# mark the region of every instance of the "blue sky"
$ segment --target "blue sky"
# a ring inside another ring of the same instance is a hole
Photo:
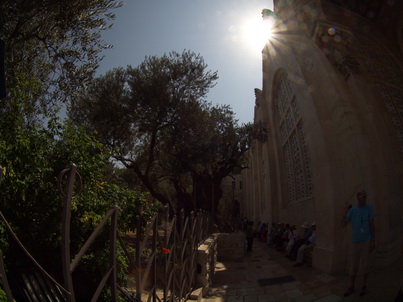
[[[209,93],[207,99],[213,104],[226,104],[231,106],[240,124],[253,121],[254,103],[254,88],[262,88],[262,70],[261,51],[265,43],[253,41],[262,36],[256,27],[263,23],[260,11],[264,8],[272,9],[272,0],[244,0],[240,1],[218,0],[132,0],[126,2],[124,6],[113,11],[116,15],[113,27],[103,33],[102,38],[105,42],[113,45],[112,49],[104,51],[104,58],[100,66],[99,73],[103,74],[108,70],[116,67],[137,66],[148,56],[160,56],[171,51],[181,52],[185,49],[198,53],[204,58],[209,70],[218,71],[219,78],[216,85]]]

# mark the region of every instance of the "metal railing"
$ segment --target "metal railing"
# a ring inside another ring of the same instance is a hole
[[[186,299],[194,288],[196,283],[197,269],[197,247],[209,236],[211,221],[210,216],[206,213],[201,212],[195,213],[193,211],[189,217],[185,217],[183,210],[180,217],[175,217],[170,221],[168,217],[168,207],[166,210],[164,228],[160,229],[159,217],[157,214],[149,224],[147,229],[142,235],[141,230],[141,221],[138,220],[136,238],[141,238],[141,240],[136,240],[136,256],[135,260],[136,284],[136,298],[140,300],[145,297],[149,301],[181,301]],[[151,249],[151,254],[145,262],[141,262],[141,255],[146,251],[147,247]],[[148,280],[152,285],[144,295],[145,285]],[[143,271],[140,267],[147,262],[147,266]]]
[[[129,301],[182,301],[186,300],[196,285],[197,265],[197,246],[210,235],[211,219],[210,214],[203,212],[191,213],[190,217],[185,217],[183,210],[180,216],[169,219],[167,207],[164,215],[156,215],[149,221],[145,230],[142,229],[143,221],[141,210],[135,232],[135,254],[130,252],[125,241],[124,236],[120,236],[118,230],[118,207],[114,206],[104,217],[72,260],[70,253],[70,225],[72,200],[80,193],[82,186],[82,179],[73,163],[69,169],[65,169],[59,174],[58,183],[59,190],[64,199],[62,227],[62,257],[63,285],[56,281],[34,258],[20,241],[1,212],[0,218],[11,237],[18,245],[37,270],[41,272],[47,283],[51,284],[65,297],[65,301],[75,302],[75,293],[73,283],[73,272],[88,249],[110,220],[110,226],[109,267],[101,279],[91,301],[97,301],[105,287],[109,284],[112,301],[117,301],[119,293]],[[126,255],[134,273],[135,288],[131,289],[118,284],[117,275],[117,246],[118,242]],[[13,301],[12,292],[8,281],[2,255],[0,251],[0,281],[8,300]],[[66,178],[64,186],[62,182]]]

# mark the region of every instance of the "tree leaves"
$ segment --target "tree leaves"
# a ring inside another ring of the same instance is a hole
[[[3,0],[0,4],[0,37],[5,41],[6,47],[5,65],[6,69],[6,80],[10,96],[15,97],[17,93],[16,88],[23,89],[24,103],[30,105],[23,108],[28,119],[37,119],[41,115],[50,115],[61,104],[75,98],[82,87],[89,83],[101,58],[99,54],[104,49],[110,47],[101,40],[100,32],[107,28],[108,22],[115,17],[109,10],[121,6],[121,2],[114,0],[75,0],[71,1],[37,0],[30,1],[20,0]],[[16,85],[23,74],[25,79],[35,79],[35,85]]]
[[[234,168],[242,166],[244,156],[255,138],[256,130],[250,125],[239,126],[231,109],[227,106],[213,106],[205,100],[209,89],[213,88],[218,77],[216,72],[208,71],[203,59],[200,55],[186,50],[182,53],[172,52],[161,57],[147,57],[136,69],[130,66],[125,70],[121,68],[115,69],[96,79],[90,87],[72,105],[68,115],[79,125],[84,124],[96,131],[98,139],[104,144],[113,147],[113,157],[135,173],[138,179],[151,195],[164,204],[172,204],[169,186],[175,189],[177,209],[183,207],[190,209],[194,198],[194,183],[196,178],[199,184],[200,200],[196,202],[197,206],[211,210],[211,198],[217,202],[221,194],[220,187],[221,180],[232,172]]]
[[[60,265],[61,216],[63,201],[56,187],[58,173],[72,162],[76,164],[84,183],[82,193],[73,201],[71,228],[71,250],[77,252],[99,219],[116,203],[125,214],[120,216],[119,227],[123,232],[133,228],[137,218],[135,210],[140,203],[147,204],[149,214],[155,210],[154,203],[138,190],[129,189],[121,178],[111,175],[109,145],[104,146],[95,139],[94,134],[83,126],[78,127],[68,122],[63,123],[55,116],[63,105],[75,99],[84,87],[90,83],[100,60],[100,51],[108,46],[100,38],[100,31],[108,28],[108,22],[114,18],[108,10],[121,6],[120,2],[113,0],[74,0],[70,1],[52,0],[2,0],[0,4],[0,38],[6,42],[6,82],[9,95],[0,101],[0,165],[3,177],[0,183],[0,210],[9,221],[20,239],[39,263],[56,274]],[[76,274],[76,283],[86,284],[82,291],[92,291],[96,280],[101,274],[101,266],[108,265],[107,236],[105,231],[87,256],[100,266],[84,261],[80,265],[81,272]],[[0,222],[0,246],[7,259],[7,268],[12,276],[14,267],[22,268],[26,259],[21,257],[18,249],[7,236]],[[119,271],[125,268],[124,257],[119,257]],[[106,108],[111,112],[126,109],[118,106]],[[110,89],[111,96],[121,95],[121,91]],[[131,128],[130,124],[121,123],[123,130]],[[121,115],[113,121],[115,125],[120,121]],[[108,98],[106,93],[102,98]],[[108,133],[112,138],[114,133]]]

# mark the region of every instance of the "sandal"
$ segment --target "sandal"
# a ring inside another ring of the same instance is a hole
[[[349,287],[351,288],[348,288],[346,292],[344,294],[345,297],[349,295],[354,292],[354,288],[353,287]]]
[[[360,294],[360,296],[364,296],[367,292],[367,287],[365,286],[364,285],[361,289],[359,296]]]

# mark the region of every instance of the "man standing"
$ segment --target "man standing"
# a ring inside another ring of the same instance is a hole
[[[350,286],[344,294],[344,296],[347,296],[354,292],[355,280],[359,266],[360,266],[364,274],[363,285],[359,295],[362,296],[366,294],[367,288],[366,283],[368,278],[370,265],[370,254],[375,248],[375,229],[374,222],[375,214],[372,205],[366,203],[367,194],[363,189],[357,193],[358,205],[346,208],[344,213],[342,225],[344,227],[351,222],[352,224],[352,242],[351,265],[350,272],[351,282]]]
[[[247,247],[247,251],[252,251],[253,240],[256,234],[253,228],[254,223],[252,222],[254,221],[249,221],[248,224],[248,226],[246,230],[246,235]]]

